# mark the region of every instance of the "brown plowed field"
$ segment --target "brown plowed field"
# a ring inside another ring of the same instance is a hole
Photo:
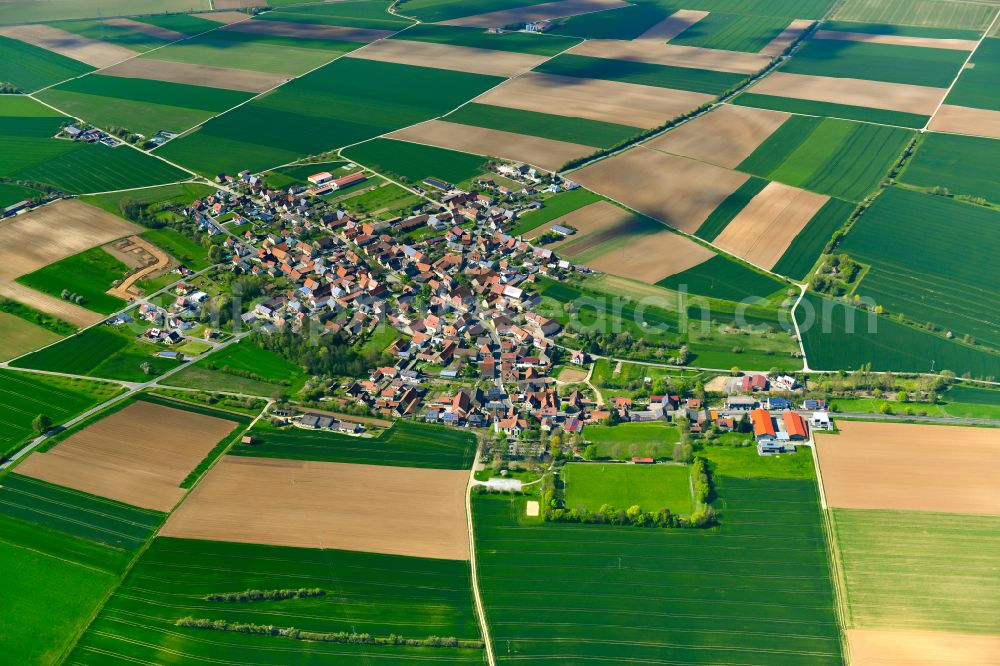
[[[647,147],[733,169],[748,157],[776,130],[789,118],[791,114],[728,104],[719,106],[709,112],[683,124],[647,142]]]
[[[980,109],[950,105],[945,104],[941,106],[930,122],[929,129],[935,131],[959,133],[991,138],[1000,139],[1000,111]]]
[[[136,506],[162,511],[170,511],[185,493],[179,485],[219,442],[237,426],[236,422],[146,402],[138,401],[75,433],[49,451],[30,455],[17,469],[18,473]]]
[[[153,58],[141,57],[126,61],[101,71],[102,75],[145,79],[249,92],[263,92],[283,83],[291,77],[283,75],[248,70],[160,60]]]
[[[224,28],[222,30],[307,39],[321,39],[367,43],[390,36],[393,32],[384,30],[299,23],[283,21],[256,20],[242,22]]]
[[[651,284],[696,266],[713,257],[716,253],[678,234],[665,229],[656,233],[637,235],[624,244],[586,262],[587,266],[595,270]]]
[[[169,519],[160,533],[166,536],[304,547],[340,549],[446,559],[469,559],[469,546],[464,504],[469,471],[408,468],[323,462],[224,456]]]
[[[39,24],[31,25],[7,26],[0,28],[0,35],[26,42],[95,67],[101,68],[136,56],[137,52],[109,43],[85,37],[50,26]]]
[[[390,138],[431,145],[465,152],[498,157],[524,162],[554,172],[571,159],[596,152],[594,147],[490,129],[464,125],[438,120],[432,120],[385,135]]]
[[[568,51],[577,55],[663,65],[734,73],[749,74],[759,71],[770,63],[770,57],[757,54],[676,45],[652,43],[648,40],[638,41],[604,40],[586,40]]]
[[[758,53],[769,56],[778,56],[796,40],[807,29],[811,26],[814,21],[802,19],[795,19],[791,23]]]
[[[617,227],[632,217],[632,213],[620,207],[605,201],[597,201],[559,217],[529,232],[525,237],[530,240],[536,238],[556,225],[569,225],[578,230],[576,234],[549,246],[554,249],[579,238],[605,229]]]
[[[1000,438],[996,429],[986,428],[869,422],[839,421],[840,434],[817,436],[817,451],[828,503],[832,508],[888,509],[1000,515]]]
[[[714,241],[715,245],[730,253],[765,269],[772,269],[794,239],[829,199],[829,197],[772,181],[746,205],[726,227]]]
[[[477,103],[614,123],[643,128],[657,127],[670,119],[688,112],[714,99],[712,95],[628,83],[552,75],[530,72],[499,85],[476,99]]]
[[[1000,636],[923,631],[848,629],[847,634],[850,649],[852,666],[980,666],[1000,664]]]
[[[926,115],[932,115],[947,91],[943,89],[922,86],[853,79],[795,74],[778,71],[770,74],[750,89],[751,93],[891,110]]]
[[[231,24],[240,22],[250,20],[250,15],[241,12],[231,11],[220,11],[218,12],[213,12],[193,14],[197,17],[223,24]]]
[[[185,39],[189,36],[176,31],[126,18],[116,18],[112,19],[107,19],[104,23],[121,27],[159,39],[169,42]]]
[[[864,42],[880,44],[967,51],[974,51],[978,45],[977,40],[955,39],[925,38],[896,35],[888,35],[835,31],[819,30],[810,38],[815,39]]]
[[[440,22],[448,25],[489,28],[494,27],[501,27],[512,24],[567,17],[588,13],[629,6],[622,0],[562,0],[531,6],[502,10]]]
[[[640,40],[648,40],[661,43],[668,41],[677,36],[705,17],[710,13],[705,11],[681,9],[655,25],[635,39]]]
[[[502,77],[509,77],[529,70],[548,59],[543,56],[519,53],[398,39],[399,40],[383,40],[351,53],[350,57],[401,64],[429,67]]]
[[[639,146],[572,172],[570,178],[590,189],[651,217],[683,231],[693,233],[726,197],[736,190],[748,179],[748,175]]]

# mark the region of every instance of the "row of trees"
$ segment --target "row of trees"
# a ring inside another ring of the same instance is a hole
[[[240,592],[208,594],[203,598],[207,601],[237,603],[242,603],[260,601],[273,601],[324,596],[327,592],[320,588],[299,588],[297,589],[288,589],[266,590],[251,589]]]

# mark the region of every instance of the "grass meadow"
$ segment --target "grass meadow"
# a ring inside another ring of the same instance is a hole
[[[821,102],[746,92],[732,100],[733,104],[806,115],[836,118],[916,129],[922,129],[931,117],[925,115],[850,105]]]
[[[166,383],[175,386],[242,393],[268,397],[279,391],[291,393],[299,391],[309,377],[302,368],[272,353],[245,340],[225,348],[171,376]]]
[[[0,337],[3,341],[3,345],[0,349],[0,361],[4,361],[35,350],[41,347],[58,341],[62,336],[27,320],[10,313],[0,311]]]
[[[27,93],[94,70],[94,67],[28,43],[6,37],[0,35],[0,81],[8,82]]]
[[[940,187],[946,188],[951,194],[981,197],[991,202],[1000,203],[1000,162],[997,158],[998,140],[953,134],[926,133],[900,178],[905,183],[927,188]]]
[[[667,529],[543,523],[541,519],[524,517],[523,499],[488,495],[475,496],[473,506],[480,588],[499,663],[595,664],[662,663],[711,664],[727,663],[839,665],[843,663],[826,546],[815,481],[791,479],[740,479],[716,476],[721,527],[709,529]]]
[[[599,458],[622,459],[634,457],[650,457],[658,459],[672,458],[674,444],[680,440],[680,434],[677,427],[664,421],[658,421],[647,423],[620,423],[614,426],[598,425],[587,425],[584,431],[584,438],[590,443],[596,445]]]
[[[755,446],[734,446],[706,444],[697,449],[696,455],[707,459],[713,475],[745,479],[758,478],[781,479],[815,479],[812,451],[809,447],[798,447],[797,452],[764,456],[758,454]]]
[[[472,178],[484,172],[486,161],[483,157],[437,147],[382,138],[377,138],[345,149],[342,153],[344,157],[408,184],[419,184],[426,178],[431,177],[454,183],[458,183]]]
[[[125,264],[100,247],[96,247],[58,261],[31,273],[18,277],[17,282],[36,290],[59,298],[64,289],[84,297],[83,307],[104,314],[114,313],[126,305],[124,300],[106,293],[116,280],[121,280],[130,269]]]
[[[663,464],[647,465],[588,463],[570,463],[561,469],[560,478],[564,486],[565,504],[568,509],[581,507],[596,512],[606,503],[622,511],[634,505],[639,505],[644,512],[655,512],[667,507],[674,514],[689,515],[693,509],[692,490],[689,467],[685,465]]]
[[[468,469],[472,464],[477,444],[475,435],[465,430],[409,421],[396,421],[393,426],[374,437],[361,437],[297,428],[276,429],[265,425],[257,425],[253,432],[255,443],[251,445],[241,444],[228,452],[232,455],[377,465],[447,469]]]
[[[569,54],[563,54],[549,60],[537,67],[532,71],[564,76],[608,80],[718,95],[735,87],[745,79],[745,75],[691,68],[663,65],[634,61],[616,60]]]
[[[469,103],[448,115],[443,119],[450,122],[493,129],[602,148],[609,148],[626,140],[640,133],[642,129],[626,125],[524,110],[473,103]]]

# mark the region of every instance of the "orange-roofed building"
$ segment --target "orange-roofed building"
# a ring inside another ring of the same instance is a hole
[[[757,440],[766,439],[774,439],[776,435],[773,422],[769,411],[762,409],[755,409],[750,412],[755,437]]]
[[[785,430],[791,440],[803,440],[808,438],[808,434],[807,425],[804,419],[796,412],[788,411],[782,414]]]

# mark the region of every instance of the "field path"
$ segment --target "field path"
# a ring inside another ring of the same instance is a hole
[[[936,115],[940,112],[943,105],[963,73],[965,72],[976,52],[986,38],[993,33],[998,21],[1000,21],[1000,11],[998,11],[989,26],[983,33],[976,44],[975,48],[971,51],[963,64],[947,89],[933,113],[929,117],[927,122],[924,127],[920,130],[923,133],[927,132]]]
[[[473,596],[477,615],[477,619],[484,644],[484,648],[488,666],[496,666],[493,648],[480,591],[477,572],[477,563],[472,506],[472,487],[476,485],[475,474],[480,452],[481,440],[477,444],[477,449],[469,475],[468,485],[466,491],[466,507],[467,530],[469,541],[469,556]]]

